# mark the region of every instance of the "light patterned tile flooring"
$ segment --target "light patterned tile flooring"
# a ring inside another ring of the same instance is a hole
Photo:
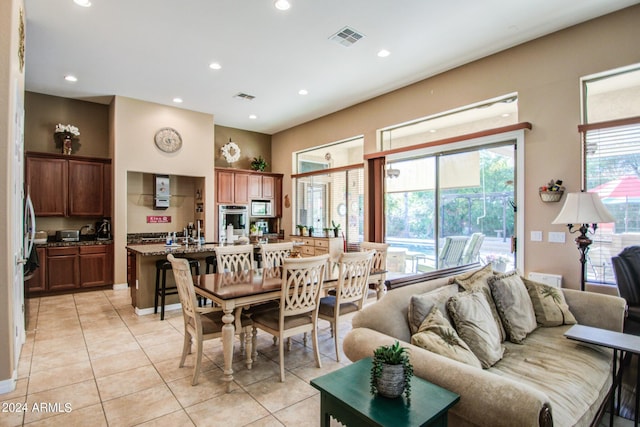
[[[185,368],[178,368],[183,338],[183,323],[181,310],[167,312],[163,322],[158,315],[137,316],[132,308],[128,290],[106,290],[28,300],[27,341],[23,347],[16,390],[0,396],[0,402],[26,403],[27,412],[0,413],[0,426],[155,426],[319,426],[319,392],[308,383],[311,379],[349,364],[349,360],[342,354],[340,363],[336,362],[334,344],[327,322],[320,321],[319,336],[322,368],[316,368],[310,338],[307,347],[302,345],[302,336],[293,338],[292,349],[285,355],[286,369],[286,383],[279,382],[278,348],[270,335],[260,331],[258,335],[258,359],[251,370],[246,369],[237,341],[234,354],[234,380],[232,393],[225,393],[225,383],[221,380],[223,363],[221,343],[218,339],[205,342],[201,374],[198,386],[190,386],[194,356],[188,356]],[[340,323],[339,336],[341,340],[351,328],[351,316],[346,316]],[[33,410],[42,404],[49,404],[40,411]]]

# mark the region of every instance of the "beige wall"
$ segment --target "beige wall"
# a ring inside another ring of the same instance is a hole
[[[54,130],[58,123],[65,125],[70,124],[79,128],[80,134],[77,140],[79,147],[72,155],[103,158],[109,158],[109,106],[102,104],[53,96],[30,92],[25,92],[25,150],[52,153],[61,153],[61,147],[57,147],[54,138]]]
[[[221,154],[221,149],[230,139],[238,145],[241,152],[241,156],[239,161],[233,164],[233,168],[244,169],[250,169],[250,165],[253,158],[261,155],[267,162],[270,166],[265,171],[272,171],[271,164],[271,137],[270,135],[216,125],[215,128],[215,167],[229,167],[229,165]]]
[[[207,240],[213,240],[214,236],[214,159],[214,119],[212,115],[116,96],[110,107],[110,146],[113,151],[114,185],[114,225],[115,283],[126,283],[126,239],[128,219],[127,214],[128,172],[136,172],[165,174],[195,177],[204,177],[206,202],[205,212],[206,236]],[[169,154],[161,151],[154,145],[154,135],[161,127],[172,127],[182,135],[183,146],[178,152]],[[184,224],[176,225],[175,232],[182,230]]]
[[[525,232],[521,239],[525,239],[523,272],[538,271],[561,274],[566,287],[579,288],[579,270],[578,253],[572,236],[567,234],[566,244],[547,243],[548,231],[566,231],[566,227],[551,224],[562,204],[541,203],[536,190],[552,178],[563,179],[568,191],[580,191],[581,185],[580,139],[576,128],[580,121],[580,77],[618,67],[640,62],[640,50],[636,47],[640,36],[640,6],[635,6],[610,15],[573,27],[477,61],[327,116],[279,133],[272,137],[272,170],[284,173],[283,195],[292,194],[291,183],[292,161],[289,155],[274,156],[273,153],[287,153],[363,134],[365,138],[365,154],[378,151],[376,139],[378,129],[517,91],[519,98],[519,121],[533,123],[533,129],[525,134],[525,195],[520,195],[519,208],[524,208]],[[292,208],[284,208],[282,225],[287,229],[292,228]],[[529,238],[531,230],[543,230],[546,242],[531,242]]]
[[[19,32],[19,11],[24,9],[23,0],[10,0],[0,2],[0,72],[0,166],[0,205],[4,208],[0,228],[0,392],[14,390],[17,371],[17,361],[14,356],[16,346],[22,344],[14,339],[14,331],[17,326],[14,320],[16,310],[21,312],[21,301],[15,301],[20,298],[14,294],[13,281],[15,269],[23,267],[15,265],[14,254],[21,252],[21,246],[13,243],[13,231],[17,224],[21,224],[23,218],[16,218],[13,213],[15,208],[13,192],[14,186],[22,187],[21,173],[14,168],[13,158],[17,155],[14,142],[14,135],[22,133],[21,125],[16,125],[16,117],[20,115],[24,102],[24,71],[20,69],[18,58]]]

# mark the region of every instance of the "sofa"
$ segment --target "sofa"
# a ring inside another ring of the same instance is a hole
[[[460,395],[460,401],[448,412],[448,425],[453,426],[590,426],[599,421],[611,388],[612,350],[567,339],[563,335],[572,325],[544,326],[537,324],[518,344],[507,339],[501,342],[502,354],[498,361],[488,368],[473,366],[411,344],[412,332],[409,323],[409,306],[424,294],[450,287],[460,275],[440,277],[426,274],[424,280],[409,279],[409,286],[398,287],[398,283],[379,301],[368,306],[354,316],[351,330],[344,339],[343,350],[351,362],[371,356],[375,348],[398,341],[409,349],[415,375]],[[559,288],[565,305],[578,324],[622,332],[625,313],[625,300],[619,297]],[[417,404],[429,396],[412,396],[412,404]]]

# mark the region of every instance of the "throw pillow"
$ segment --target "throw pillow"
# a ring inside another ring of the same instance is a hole
[[[502,358],[504,351],[501,341],[501,335],[490,308],[484,292],[478,291],[461,292],[450,298],[447,304],[449,314],[453,320],[456,331],[480,361],[483,368],[489,368]]]
[[[452,296],[458,293],[458,285],[447,285],[422,294],[411,296],[408,312],[408,318],[411,334],[415,334],[418,330],[423,322],[434,306],[439,308],[445,315],[447,320],[450,321],[449,317],[446,313],[446,301]]]
[[[542,327],[559,326],[565,324],[577,324],[576,319],[570,311],[565,299],[562,290],[554,287],[522,278],[532,302],[534,309],[537,323]]]
[[[443,312],[442,313],[438,307],[434,306],[420,326],[417,333],[411,336],[411,343],[432,352],[470,365],[481,369],[481,363],[468,346],[459,336]]]
[[[530,297],[526,287],[518,274],[515,272],[497,275],[488,279],[489,284],[495,304],[504,326],[511,342],[521,344],[528,334],[535,330],[537,326],[534,308]]]
[[[491,264],[487,264],[486,266],[469,274],[460,275],[453,278],[453,283],[459,285],[462,290],[467,291],[480,290],[484,292],[496,323],[500,332],[501,341],[506,340],[506,332],[503,325],[492,297],[488,283],[488,279],[494,276],[494,273]]]

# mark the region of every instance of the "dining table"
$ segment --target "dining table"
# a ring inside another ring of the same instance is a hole
[[[233,379],[232,361],[234,349],[235,321],[243,308],[280,299],[282,286],[282,267],[266,267],[234,272],[221,272],[194,276],[194,287],[196,294],[211,300],[223,310],[222,344],[224,362],[223,379],[227,384],[227,392],[231,391]],[[337,286],[339,274],[338,268],[330,268],[326,270],[321,291],[326,293]],[[251,349],[247,338],[247,358],[247,368],[251,368],[251,357],[255,357],[256,349]],[[379,275],[384,274],[386,270],[372,270],[369,275]]]

